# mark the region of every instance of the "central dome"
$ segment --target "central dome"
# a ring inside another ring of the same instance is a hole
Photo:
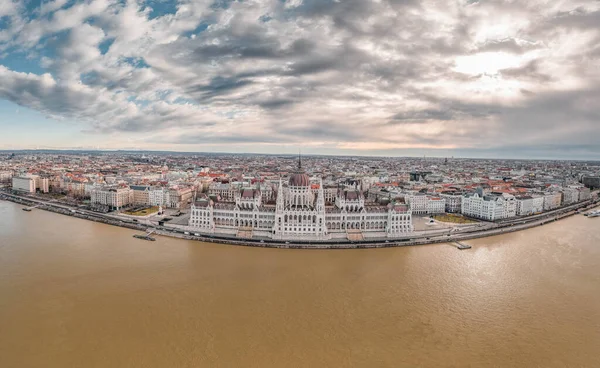
[[[297,172],[292,175],[289,180],[289,184],[290,186],[299,187],[308,187],[310,184],[310,180],[309,176],[305,173],[301,172]]]
[[[295,187],[306,187],[310,186],[310,179],[309,177],[302,168],[301,158],[299,154],[298,161],[298,168],[296,172],[290,177],[289,181],[289,185]]]

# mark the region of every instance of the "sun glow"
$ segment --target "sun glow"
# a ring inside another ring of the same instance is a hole
[[[471,55],[458,57],[455,61],[455,66],[454,70],[460,73],[472,75],[489,74],[497,74],[500,70],[522,66],[527,60],[524,58],[504,52],[485,52]]]

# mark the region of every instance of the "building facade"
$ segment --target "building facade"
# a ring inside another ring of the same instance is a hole
[[[10,183],[13,175],[12,171],[4,170],[6,171],[0,171],[0,183]]]
[[[488,221],[494,221],[507,218],[515,217],[517,212],[517,202],[514,196],[506,194],[492,194],[482,195],[480,191],[479,193],[470,193],[463,196],[461,205],[462,214],[468,216]]]
[[[91,205],[102,205],[110,207],[112,209],[118,210],[125,206],[134,205],[134,192],[132,189],[125,187],[105,187],[92,190],[91,195]]]
[[[461,213],[462,199],[462,193],[443,193],[439,196],[445,199],[445,211],[449,213]]]
[[[36,193],[36,178],[33,176],[16,176],[12,178],[12,189],[15,191],[31,193]]]
[[[561,205],[562,197],[561,193],[557,191],[558,192],[553,192],[545,193],[544,196],[543,210],[546,211],[552,210],[560,207]]]
[[[287,186],[280,179],[275,196],[275,205],[264,204],[260,188],[240,188],[233,193],[233,201],[212,201],[206,196],[199,197],[192,205],[189,227],[194,231],[206,233],[217,233],[234,235],[241,238],[254,236],[282,240],[325,240],[335,238],[346,238],[359,241],[365,238],[396,237],[406,236],[413,231],[412,212],[406,204],[397,202],[384,206],[366,202],[362,192],[355,188],[339,189],[332,205],[326,205],[325,190],[321,180],[315,194],[308,175],[303,171],[299,161],[298,170],[290,177]]]

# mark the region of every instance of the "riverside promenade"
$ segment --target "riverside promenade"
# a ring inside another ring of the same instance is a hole
[[[598,199],[586,201],[563,207],[537,215],[504,220],[496,223],[487,223],[462,229],[458,228],[445,229],[430,231],[419,231],[398,239],[379,238],[355,242],[344,239],[339,239],[323,241],[287,241],[255,238],[251,239],[235,238],[225,236],[204,234],[196,235],[192,230],[170,226],[153,226],[137,222],[110,214],[104,214],[60,203],[0,191],[0,199],[9,201],[27,206],[35,206],[39,209],[93,221],[140,231],[155,230],[154,234],[184,239],[235,245],[262,247],[304,249],[339,249],[376,248],[421,245],[436,243],[445,243],[486,237],[518,231],[546,224],[576,214],[578,210],[588,210],[600,204]]]

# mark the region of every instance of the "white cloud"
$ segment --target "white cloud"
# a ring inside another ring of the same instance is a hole
[[[576,142],[580,134],[589,134],[591,124],[598,117],[581,102],[586,92],[595,95],[600,78],[599,59],[581,55],[600,55],[600,33],[592,19],[600,19],[598,1],[557,2],[536,0],[522,4],[498,1],[483,1],[467,6],[466,2],[425,0],[421,1],[308,0],[282,3],[278,0],[230,2],[221,9],[210,1],[179,1],[176,13],[150,18],[150,9],[138,1],[90,0],[70,6],[63,0],[57,0],[41,7],[42,17],[17,16],[15,2],[1,2],[0,10],[14,18],[10,29],[0,33],[0,50],[12,47],[40,58],[40,65],[51,73],[38,76],[0,67],[0,97],[40,111],[50,116],[80,121],[86,130],[134,135],[137,142],[170,144],[221,143],[225,144],[294,142],[360,150],[426,147],[486,147],[492,144],[510,144],[514,139],[504,131],[518,126],[524,141],[544,129],[543,140]],[[562,118],[547,114],[546,101],[560,97],[578,128],[566,134]],[[99,48],[111,44],[105,54]]]

